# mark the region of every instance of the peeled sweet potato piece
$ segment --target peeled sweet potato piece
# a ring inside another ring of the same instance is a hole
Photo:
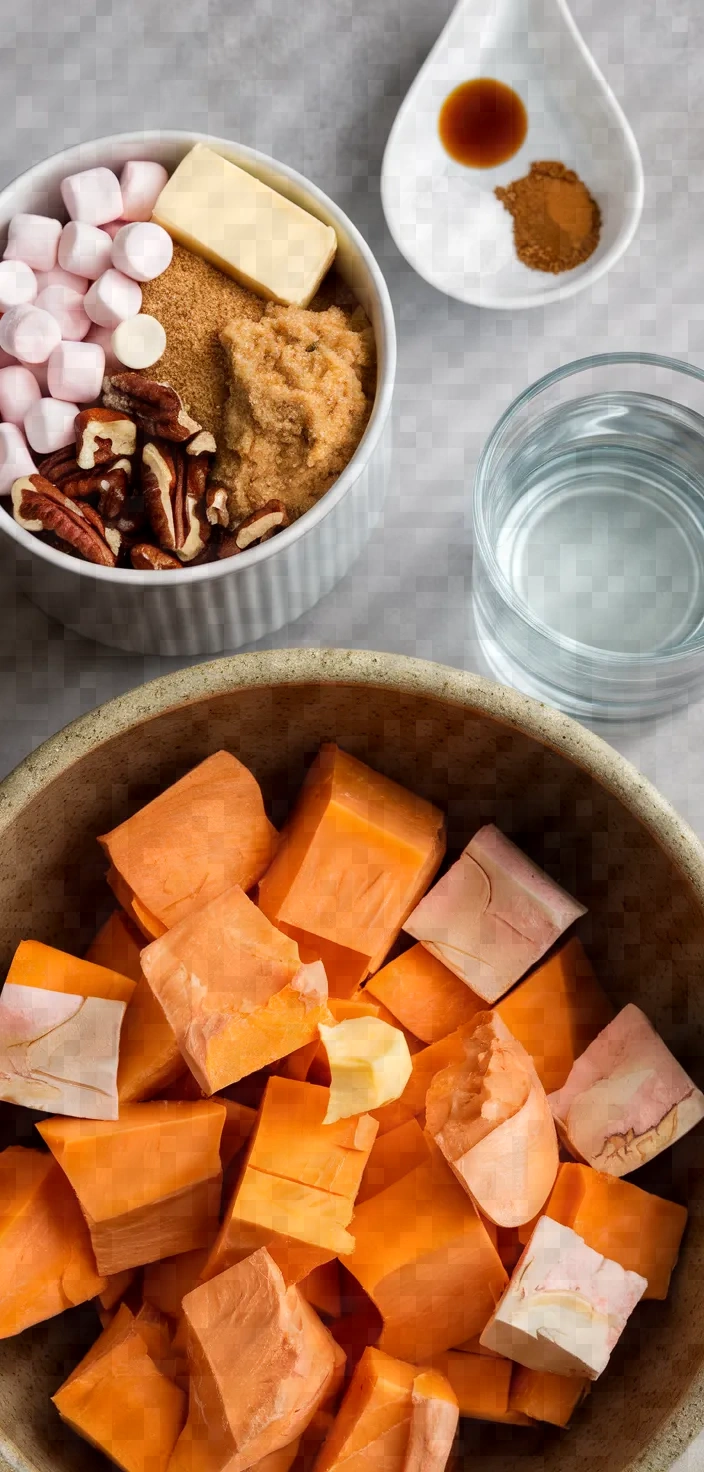
[[[417,1166],[397,1182],[357,1207],[354,1218],[355,1250],[344,1263],[376,1305],[384,1321],[378,1347],[418,1365],[483,1329],[506,1284],[507,1276],[494,1247],[467,1194],[456,1181],[436,1147],[429,1141],[430,1161]]]
[[[350,1198],[256,1170],[249,1164],[244,1171],[232,1200],[227,1208],[216,1240],[202,1273],[202,1280],[206,1281],[242,1260],[258,1248],[267,1247],[272,1258],[280,1268],[287,1284],[297,1283],[318,1267],[341,1255],[348,1255],[353,1249],[354,1239],[347,1230],[353,1214],[353,1204]]]
[[[531,1060],[496,1013],[478,1013],[474,1020],[459,1030],[465,1049],[464,1060],[439,1072],[431,1082],[426,1099],[426,1125],[456,1175],[483,1214],[499,1226],[509,1228],[531,1220],[542,1207],[553,1186],[558,1169],[558,1145],[549,1105]]]
[[[265,814],[260,788],[253,775],[231,754],[222,750],[209,757],[130,818],[99,839],[120,882],[113,884],[119,900],[148,936],[160,933],[151,922],[154,918],[167,930],[196,908],[209,902],[235,884],[248,891],[261,877],[274,855],[278,836]]]
[[[377,1134],[377,1122],[368,1114],[356,1114],[329,1124],[325,1123],[329,1097],[328,1091],[318,1086],[273,1076],[267,1084],[256,1129],[252,1138],[248,1162],[250,1167],[340,1195],[353,1202],[356,1197],[364,1169]]]
[[[296,1440],[323,1401],[336,1370],[337,1357],[331,1336],[295,1287],[286,1287],[281,1273],[264,1249],[188,1294],[183,1303],[191,1378],[188,1420],[173,1457],[170,1472],[191,1472],[194,1467],[210,1472],[242,1472]]]
[[[373,1144],[356,1199],[358,1205],[394,1184],[418,1165],[427,1162],[430,1157],[429,1148],[424,1135],[416,1119],[412,1119],[378,1137]]]
[[[175,1035],[184,1058],[205,1093],[211,1094],[272,1063],[317,1037],[318,1022],[328,1019],[326,974],[320,963],[301,965],[296,943],[276,929],[236,885],[179,922],[142,952],[141,962],[145,976]]]
[[[438,809],[329,743],[323,745],[309,772],[299,801],[281,836],[279,849],[259,888],[259,905],[271,920],[299,942],[304,959],[321,959],[326,967],[331,995],[349,997],[366,975],[379,968],[408,915],[439,866],[445,850],[444,820]]]
[[[89,1234],[73,1191],[52,1156],[15,1145],[0,1153],[0,1338],[8,1337],[102,1293],[108,1284],[98,1272]]]
[[[226,1110],[216,1100],[193,1103],[154,1101],[125,1106],[118,1122],[56,1119],[37,1126],[75,1191],[88,1224],[99,1270],[107,1275],[207,1245],[217,1222],[222,1176],[218,1149]]]
[[[174,1034],[142,973],[139,954],[144,947],[143,936],[123,912],[115,910],[98,934],[86,954],[86,960],[121,971],[136,983],[122,1023],[117,1081],[119,1103],[139,1102],[160,1093],[183,1073],[184,1063]]]
[[[564,1376],[535,1371],[519,1365],[514,1365],[508,1406],[536,1421],[544,1421],[560,1427],[567,1426],[575,1409],[580,1405],[591,1390],[591,1381],[577,1376]]]
[[[123,1304],[112,1323],[52,1398],[63,1420],[126,1472],[165,1472],[185,1420],[186,1400],[184,1393],[158,1367],[149,1351],[144,1329]]]
[[[614,1016],[614,1007],[597,980],[583,947],[577,937],[572,936],[499,1002],[496,1009],[509,1029],[530,1055],[546,1093],[562,1088],[575,1061]]]
[[[459,1410],[457,1398],[446,1378],[436,1369],[420,1371],[413,1380],[410,1431],[402,1472],[445,1472],[459,1421]]]
[[[526,973],[586,909],[536,866],[493,823],[480,828],[456,862],[421,900],[403,927],[486,1002],[494,1003]]]
[[[509,1359],[496,1356],[478,1355],[464,1352],[450,1351],[433,1357],[433,1366],[448,1382],[457,1400],[460,1415],[472,1419],[505,1422],[509,1417],[509,1397],[513,1366]]]
[[[411,1425],[413,1385],[417,1368],[375,1348],[367,1348],[359,1361],[340,1408],[315,1463],[315,1472],[366,1472],[403,1472]]]
[[[399,1099],[374,1111],[374,1117],[378,1120],[380,1136],[413,1118],[424,1124],[427,1092],[433,1079],[441,1070],[464,1060],[465,1050],[463,1032],[459,1030],[421,1050],[413,1056],[411,1074],[407,1085]]]
[[[365,994],[383,1004],[404,1027],[426,1044],[437,1042],[464,1024],[485,1007],[485,1002],[424,946],[418,942],[371,977],[366,985]]]
[[[550,1096],[550,1103],[560,1134],[572,1154],[603,1172],[620,1177],[644,1164],[683,1136],[704,1117],[704,1096],[679,1064],[642,1011],[629,1003],[603,1030],[576,1061],[564,1086]]]
[[[141,978],[140,952],[144,945],[142,933],[122,910],[115,909],[93,939],[85,954],[86,961],[115,971],[137,983]]]

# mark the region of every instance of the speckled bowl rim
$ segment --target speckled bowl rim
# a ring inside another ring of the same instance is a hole
[[[28,802],[33,802],[77,761],[119,735],[175,709],[246,688],[314,684],[347,684],[425,696],[486,716],[539,741],[593,777],[637,818],[690,884],[704,915],[704,847],[688,824],[633,765],[598,736],[551,707],[473,673],[401,655],[361,650],[300,648],[267,651],[227,656],[176,671],[122,694],[67,725],[32,752],[0,784],[0,840]],[[662,1422],[646,1449],[622,1472],[666,1472],[704,1425],[704,1369],[703,1365],[676,1407]],[[0,1432],[0,1454],[21,1472],[28,1466],[17,1450]]]

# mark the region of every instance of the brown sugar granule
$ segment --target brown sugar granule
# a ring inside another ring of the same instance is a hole
[[[230,394],[223,421],[223,433],[213,477],[229,489],[231,518],[237,521],[271,500],[281,500],[293,520],[311,507],[327,491],[353,455],[368,420],[372,401],[368,388],[375,359],[373,332],[361,307],[350,313],[335,305],[319,311],[268,304],[258,320],[232,320],[221,333],[230,379]]]
[[[517,255],[524,264],[532,269],[555,274],[572,269],[590,257],[599,241],[601,222],[599,207],[577,174],[557,161],[532,162],[529,174],[514,181],[508,186],[495,188],[496,196],[513,217],[514,242]]]

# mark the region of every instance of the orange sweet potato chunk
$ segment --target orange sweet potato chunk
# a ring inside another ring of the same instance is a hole
[[[247,1165],[232,1200],[226,1210],[219,1233],[202,1274],[202,1281],[206,1281],[242,1260],[258,1248],[265,1247],[280,1268],[288,1285],[299,1282],[318,1267],[352,1251],[354,1239],[347,1230],[353,1214],[353,1202],[343,1196],[257,1170]]]
[[[116,909],[97,933],[85,954],[85,960],[92,963],[115,971],[135,982],[141,980],[140,952],[144,945],[142,934],[123,911]]]
[[[373,1111],[373,1117],[378,1120],[380,1136],[413,1118],[424,1119],[426,1095],[433,1079],[437,1073],[454,1064],[463,1063],[465,1055],[462,1033],[458,1030],[439,1041],[424,1048],[413,1056],[411,1076],[403,1093],[398,1100]]]
[[[124,1106],[118,1122],[57,1118],[37,1126],[77,1195],[89,1229],[99,1271],[108,1275],[209,1244],[217,1221],[222,1178],[219,1147],[226,1109],[217,1101],[194,1103],[154,1101]]]
[[[525,1415],[536,1421],[544,1421],[560,1427],[567,1426],[574,1411],[590,1392],[591,1382],[579,1376],[564,1376],[532,1370],[516,1364],[513,1369],[509,1401],[509,1408]]]
[[[7,983],[74,995],[128,1003],[134,994],[135,984],[128,977],[101,965],[94,964],[37,941],[22,941],[18,946],[6,978]]]
[[[482,1330],[506,1287],[507,1276],[496,1251],[471,1201],[450,1171],[433,1142],[428,1140],[430,1158],[385,1190],[357,1207],[353,1223],[355,1250],[344,1263],[375,1304],[384,1319],[379,1348],[419,1365]]]
[[[367,1348],[357,1365],[341,1406],[315,1463],[315,1472],[390,1472],[402,1472],[410,1433],[413,1385],[417,1372],[416,1367],[375,1348]]]
[[[436,1368],[419,1371],[413,1382],[410,1434],[402,1472],[445,1472],[451,1452],[459,1420],[458,1399],[446,1378]]]
[[[114,1320],[52,1399],[63,1420],[94,1446],[102,1451],[126,1472],[165,1472],[185,1420],[186,1396],[157,1365],[150,1354],[144,1329],[123,1304]]]
[[[204,1092],[209,1095],[280,1059],[317,1037],[318,1022],[328,1020],[326,978],[321,964],[301,965],[297,944],[274,927],[236,884],[180,921],[142,952],[141,963],[145,976],[174,1033],[185,1060]]]
[[[90,946],[85,959],[123,973],[136,983],[122,1023],[117,1081],[119,1104],[142,1101],[160,1093],[183,1073],[184,1063],[174,1034],[142,973],[139,955],[144,946],[143,938],[126,915],[118,910],[111,915]]]
[[[562,1088],[575,1060],[613,1018],[615,1010],[596,978],[582,945],[576,937],[572,937],[499,1002],[496,1009],[508,1028],[531,1056],[546,1093]]]
[[[449,1382],[458,1402],[460,1415],[467,1418],[509,1423],[515,1420],[517,1408],[512,1408],[509,1403],[513,1362],[497,1356],[492,1357],[451,1351],[434,1357],[432,1364]]]
[[[591,1248],[630,1271],[636,1272],[648,1280],[644,1298],[664,1300],[667,1296],[672,1272],[676,1264],[687,1219],[687,1208],[645,1191],[631,1183],[595,1170],[589,1166],[569,1162],[560,1165],[557,1180],[543,1212],[563,1225],[571,1227]]]
[[[378,1137],[373,1144],[356,1199],[358,1205],[394,1184],[418,1165],[429,1161],[429,1149],[423,1132],[416,1119],[411,1119]]]
[[[462,981],[420,943],[415,944],[371,977],[364,992],[385,1006],[404,1027],[426,1044],[435,1043],[471,1019],[487,1005]]]
[[[98,1272],[89,1234],[73,1191],[52,1156],[15,1145],[0,1153],[0,1338],[5,1338],[102,1293],[108,1284]]]
[[[248,891],[261,877],[274,855],[278,836],[265,813],[259,785],[253,775],[231,754],[222,750],[209,757],[125,822],[99,839],[120,882],[112,884],[120,901],[147,934],[154,934],[153,919],[167,930],[197,907],[210,901],[235,884]]]
[[[226,1115],[220,1145],[220,1153],[224,1172],[252,1135],[257,1121],[257,1112],[249,1106],[223,1097],[220,1101],[225,1106]]]
[[[343,1196],[353,1203],[378,1130],[377,1122],[369,1114],[355,1115],[330,1124],[324,1123],[329,1100],[328,1090],[318,1086],[273,1076],[267,1084],[260,1111],[257,1127],[252,1138],[248,1162],[251,1168]]]
[[[365,976],[380,966],[402,926],[439,867],[445,848],[444,818],[439,810],[333,745],[324,744],[312,766],[297,805],[283,832],[276,857],[259,885],[259,904],[266,915],[301,944],[304,959],[320,958],[326,966],[331,994],[348,998]]]

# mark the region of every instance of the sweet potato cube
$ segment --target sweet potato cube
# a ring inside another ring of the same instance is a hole
[[[428,1162],[430,1152],[425,1136],[416,1119],[411,1119],[378,1137],[373,1144],[356,1199],[358,1205],[374,1196],[401,1179],[418,1165]]]
[[[330,1124],[324,1123],[329,1097],[328,1091],[318,1086],[273,1076],[267,1084],[248,1158],[248,1167],[336,1194],[354,1202],[378,1129],[377,1122],[368,1114],[357,1114]]]
[[[568,927],[587,911],[530,860],[491,823],[478,831],[454,865],[421,900],[403,927],[485,1001],[493,1004],[538,961]]]
[[[413,1383],[418,1371],[415,1367],[374,1348],[367,1348],[357,1365],[341,1406],[315,1463],[315,1472],[369,1472],[403,1472],[411,1424]]]
[[[331,1336],[295,1287],[286,1287],[281,1273],[264,1249],[188,1294],[183,1303],[191,1378],[188,1422],[175,1450],[170,1472],[191,1472],[194,1465],[208,1472],[244,1472],[262,1458],[290,1444],[302,1432],[326,1396],[338,1360]]]
[[[115,909],[96,935],[87,950],[84,959],[88,962],[113,970],[137,983],[141,978],[140,952],[144,945],[144,939],[142,933],[122,910]]]
[[[399,1099],[374,1111],[374,1117],[378,1120],[380,1136],[413,1118],[419,1119],[424,1123],[426,1096],[431,1083],[436,1074],[453,1064],[463,1062],[465,1055],[464,1037],[460,1029],[413,1055],[411,1077]]]
[[[572,1154],[595,1168],[618,1177],[629,1173],[673,1144],[704,1117],[704,1096],[679,1064],[642,1011],[632,1003],[625,1006],[576,1061],[564,1086],[549,1097],[559,1132]]]
[[[0,1338],[6,1338],[103,1292],[107,1281],[98,1272],[89,1234],[73,1192],[52,1156],[15,1145],[0,1153]]]
[[[249,1106],[227,1098],[223,1098],[218,1101],[223,1103],[226,1113],[224,1126],[220,1144],[220,1153],[224,1172],[250,1138],[256,1126],[257,1112]]]
[[[457,1429],[459,1417],[458,1400],[447,1379],[436,1368],[419,1371],[413,1382],[410,1431],[402,1472],[445,1472]]]
[[[572,936],[500,1001],[496,1009],[509,1029],[530,1055],[546,1093],[562,1088],[575,1061],[614,1016],[614,1008],[597,980],[579,938]]]
[[[93,963],[34,940],[21,942],[17,948],[5,981],[14,985],[85,997],[102,999],[127,1004],[133,996],[136,983],[126,975],[119,973],[116,968]]]
[[[455,1351],[450,1351],[433,1357],[433,1366],[449,1383],[458,1402],[460,1415],[467,1418],[501,1422],[506,1420],[509,1410],[509,1397],[513,1365],[510,1359]]]
[[[178,1320],[181,1315],[183,1297],[199,1284],[202,1272],[208,1259],[211,1245],[195,1249],[146,1265],[143,1274],[143,1300],[168,1318]]]
[[[122,1023],[117,1080],[118,1097],[121,1104],[140,1101],[160,1093],[183,1073],[184,1063],[174,1034],[142,973],[140,955],[144,942],[142,935],[123,912],[116,909],[101,929],[86,953],[86,960],[120,971],[136,983]]]
[[[193,1103],[156,1101],[125,1106],[117,1122],[75,1120],[58,1118],[37,1126],[77,1195],[88,1226],[100,1273],[107,1275],[209,1244],[217,1221],[222,1177],[218,1148],[226,1110],[216,1100]]]
[[[426,1044],[437,1042],[464,1024],[485,1007],[485,1002],[424,946],[418,942],[371,977],[366,985],[365,994],[383,1004],[403,1026]]]
[[[349,1198],[257,1170],[248,1165],[243,1173],[234,1196],[226,1211],[219,1233],[202,1274],[202,1280],[206,1281],[240,1261],[259,1248],[266,1247],[284,1275],[287,1284],[297,1283],[316,1268],[338,1256],[350,1254],[355,1240],[346,1229],[353,1216],[353,1203]]]
[[[429,1141],[430,1161],[417,1166],[400,1180],[356,1208],[354,1219],[355,1250],[345,1264],[378,1308],[384,1321],[379,1348],[419,1364],[482,1330],[506,1286],[507,1275],[469,1197],[455,1179],[435,1146]]]
[[[630,1183],[583,1165],[569,1162],[561,1164],[554,1188],[544,1208],[544,1214],[572,1229],[595,1251],[646,1278],[648,1283],[643,1298],[664,1300],[667,1296],[671,1274],[675,1266],[687,1219],[687,1208],[642,1190]]]
[[[278,852],[259,886],[259,904],[266,915],[301,944],[305,959],[320,958],[326,966],[331,995],[350,996],[364,977],[380,966],[407,917],[438,868],[445,850],[444,820],[439,810],[334,746],[325,743],[312,766],[297,805],[282,834]]]
[[[319,1022],[327,1020],[327,983],[321,964],[301,965],[296,943],[276,929],[236,885],[179,922],[145,949],[141,958],[143,971],[173,1030],[185,1060],[205,1093],[210,1094],[280,1059],[316,1037]]]
[[[99,839],[120,882],[113,884],[119,900],[141,927],[146,916],[146,934],[155,933],[150,916],[167,930],[196,908],[208,903],[234,884],[248,890],[258,881],[273,858],[277,841],[276,831],[266,817],[259,785],[253,775],[231,754],[222,750],[209,757],[130,818]]]
[[[144,1337],[144,1329],[123,1304],[112,1323],[52,1399],[63,1420],[126,1472],[165,1472],[185,1420],[186,1400],[184,1393],[160,1370],[151,1355]]]
[[[532,1219],[543,1206],[553,1186],[558,1168],[558,1144],[548,1101],[531,1059],[497,1013],[483,1012],[459,1030],[466,1051],[463,1061],[440,1071],[432,1080],[426,1098],[426,1130],[432,1135],[458,1179],[484,1215],[500,1227],[513,1228]]]
[[[580,1405],[591,1390],[591,1381],[577,1376],[565,1376],[535,1371],[516,1364],[513,1369],[509,1399],[509,1407],[537,1421],[544,1421],[560,1427],[567,1426],[575,1409]]]
[[[593,1251],[573,1230],[542,1215],[503,1296],[480,1338],[484,1345],[528,1368],[560,1375],[577,1375],[594,1381],[602,1373],[630,1315],[647,1287],[646,1279]]]
[[[315,1269],[297,1284],[304,1298],[319,1312],[332,1319],[339,1318],[341,1311],[341,1298],[339,1266],[337,1260],[333,1260]]]

